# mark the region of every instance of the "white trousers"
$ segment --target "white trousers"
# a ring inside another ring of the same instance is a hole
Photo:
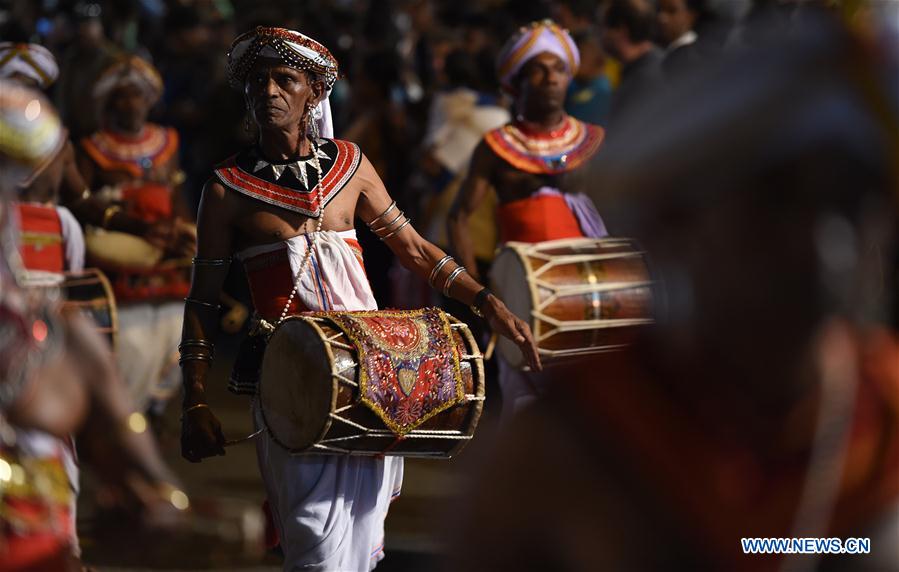
[[[145,411],[153,400],[164,401],[172,397],[180,388],[180,370],[178,366],[178,346],[180,342],[184,305],[182,301],[128,304],[118,308],[119,327],[116,352],[116,360],[133,402],[138,411]]]
[[[399,495],[403,476],[403,459],[399,457],[380,458],[343,455],[291,455],[282,447],[273,441],[266,431],[256,439],[258,461],[284,554],[284,571],[365,572],[371,571],[384,556],[384,523],[391,501]],[[254,399],[253,412],[256,427],[263,426],[258,403]]]

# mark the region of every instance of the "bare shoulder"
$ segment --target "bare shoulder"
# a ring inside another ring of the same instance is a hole
[[[360,191],[364,192],[378,186],[383,187],[383,183],[379,175],[373,165],[364,153],[360,152],[360,164],[353,178],[353,182],[359,186]]]
[[[486,176],[490,174],[496,166],[499,159],[495,152],[487,142],[486,138],[482,138],[473,152],[471,162],[471,166],[470,170],[474,174]]]
[[[354,186],[358,197],[354,215],[364,221],[369,221],[385,210],[390,204],[392,200],[382,180],[371,162],[362,154],[359,167],[354,177]]]
[[[211,177],[205,184],[203,188],[199,208],[201,217],[213,216],[220,219],[230,219],[235,210],[236,202],[235,193],[231,192],[215,177]]]

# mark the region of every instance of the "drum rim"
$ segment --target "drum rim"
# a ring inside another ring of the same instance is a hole
[[[118,306],[111,283],[105,273],[100,268],[84,268],[80,273],[68,273],[67,277],[75,275],[93,275],[102,286],[107,298],[110,302],[109,306],[110,312],[110,344],[113,352],[117,351],[118,341],[119,324],[118,315]]]
[[[511,257],[520,268],[523,277],[528,289],[528,297],[529,302],[526,312],[522,314],[516,314],[513,308],[509,308],[516,316],[524,321],[532,328],[534,327],[533,310],[536,306],[536,294],[532,283],[529,279],[533,271],[526,259],[525,250],[537,243],[507,242],[500,250],[492,262],[489,276],[492,288],[505,303],[509,301],[508,292],[503,285],[502,281],[498,279],[499,265],[505,257]],[[517,369],[521,368],[525,362],[524,356],[514,343],[501,337],[497,343],[497,351],[505,361]],[[514,355],[518,359],[509,359]]]
[[[444,311],[451,325],[457,323],[465,327],[458,328],[463,341],[467,346],[468,355],[476,356],[463,361],[476,363],[476,368],[472,366],[472,382],[475,400],[466,399],[466,404],[471,406],[465,427],[465,434],[470,438],[466,439],[459,439],[457,444],[447,451],[445,458],[450,459],[460,453],[473,438],[480,421],[486,397],[486,376],[483,355],[468,325],[447,312]]]
[[[322,454],[315,449],[315,444],[321,441],[327,434],[333,423],[331,415],[336,407],[337,395],[337,382],[334,376],[334,358],[333,351],[327,341],[324,332],[311,316],[294,315],[285,318],[278,327],[297,321],[301,321],[312,327],[317,338],[324,348],[329,361],[329,377],[331,382],[330,411],[326,416],[320,432],[310,445],[304,448],[292,448],[281,441],[272,430],[267,418],[262,398],[263,382],[264,377],[260,376],[258,387],[260,417],[267,433],[272,441],[292,455],[305,454]]]

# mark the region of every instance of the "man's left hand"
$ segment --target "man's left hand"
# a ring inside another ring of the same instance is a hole
[[[491,328],[494,332],[511,340],[518,346],[528,363],[532,371],[542,371],[542,366],[536,345],[533,338],[529,325],[523,321],[509,311],[505,304],[495,296],[491,294],[484,305],[482,311]]]

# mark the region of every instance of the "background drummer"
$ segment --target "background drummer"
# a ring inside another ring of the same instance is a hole
[[[83,268],[85,255],[83,233],[80,225],[70,210],[58,203],[78,201],[86,187],[75,162],[75,152],[64,128],[61,134],[63,142],[57,151],[42,161],[19,185],[18,201],[15,206],[18,213],[21,236],[20,247],[24,266],[29,270],[60,273],[65,270],[78,271]],[[55,58],[49,50],[37,44],[0,42],[0,77],[32,89],[47,90],[58,78],[58,66]]]
[[[500,242],[516,241],[534,243],[551,240],[584,237],[597,238],[607,235],[605,226],[592,202],[586,195],[585,166],[599,149],[605,133],[601,127],[579,121],[565,112],[564,105],[568,86],[579,65],[579,52],[569,33],[550,20],[542,20],[522,28],[508,40],[498,58],[497,67],[503,88],[514,97],[514,121],[488,132],[474,151],[468,175],[449,216],[449,234],[453,249],[462,264],[475,269],[475,247],[468,229],[470,218],[491,193],[496,193],[498,204],[496,211]],[[537,394],[534,377],[513,370],[500,359],[500,381],[505,415],[533,400]]]
[[[144,60],[132,55],[115,62],[96,81],[93,92],[100,108],[102,128],[79,142],[78,164],[91,191],[90,197],[104,208],[99,227],[87,230],[88,258],[111,276],[118,305],[119,326],[117,360],[138,410],[157,410],[178,390],[177,348],[181,325],[181,301],[188,291],[189,265],[185,263],[179,268],[165,260],[189,258],[194,251],[195,228],[181,195],[179,185],[183,177],[178,167],[178,136],[175,130],[147,122],[149,111],[162,94],[162,81],[156,70]],[[86,224],[97,224],[97,220],[84,220]]]

